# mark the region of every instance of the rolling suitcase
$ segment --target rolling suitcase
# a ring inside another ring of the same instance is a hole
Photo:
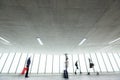
[[[24,67],[21,73],[21,75],[25,74],[25,72],[29,69],[26,67]]]
[[[68,74],[67,70],[64,70],[63,77],[64,78],[68,78]]]

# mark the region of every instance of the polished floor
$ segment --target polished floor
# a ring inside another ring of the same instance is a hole
[[[61,75],[29,75],[29,78],[24,78],[24,76],[16,75],[9,75],[1,74],[0,76],[0,80],[67,80],[63,78],[62,77]],[[93,74],[89,75],[84,74],[80,75],[69,75],[69,79],[68,80],[120,80],[120,74],[119,73],[117,74],[103,74],[97,75]]]

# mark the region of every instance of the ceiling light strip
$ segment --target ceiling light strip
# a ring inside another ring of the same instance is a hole
[[[43,43],[40,38],[37,38],[38,41],[40,45],[43,45]]]
[[[78,44],[81,45],[87,40],[85,38]]]
[[[108,43],[111,44],[119,40],[120,40],[120,38],[118,38],[110,42]]]
[[[9,41],[1,37],[0,38],[1,40],[7,43],[11,43]]]

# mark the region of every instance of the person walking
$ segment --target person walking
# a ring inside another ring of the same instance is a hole
[[[27,72],[26,70],[25,78],[26,78],[30,77],[28,76],[29,68],[31,61],[31,57],[29,57],[27,61],[26,68],[27,66]]]
[[[90,58],[88,58],[89,64],[89,70],[88,75],[90,75],[90,69],[94,68],[94,64]]]
[[[65,67],[66,71],[68,67],[68,57],[66,53],[65,55]]]
[[[68,76],[68,69],[67,71],[68,67],[68,57],[66,53],[65,55],[65,69],[63,75],[64,78],[66,79],[70,78]]]
[[[78,61],[76,61],[75,64],[76,69],[75,70],[75,74],[77,74],[77,70],[79,69],[78,66]]]

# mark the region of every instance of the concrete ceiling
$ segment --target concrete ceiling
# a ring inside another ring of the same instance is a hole
[[[109,42],[116,39],[120,37],[120,0],[0,0],[0,37],[2,37],[9,41],[10,41],[11,45],[9,45],[3,44],[2,40],[0,40],[0,50],[3,51],[19,51],[23,52],[25,51],[29,52],[50,53],[66,53],[64,52],[71,53],[76,53],[80,51],[89,49],[98,50],[102,48],[107,47]],[[120,40],[116,42],[110,45],[110,46],[118,48],[120,47]],[[36,37],[40,37],[44,45],[42,46],[37,42]],[[88,39],[80,46],[77,45],[85,38]]]

